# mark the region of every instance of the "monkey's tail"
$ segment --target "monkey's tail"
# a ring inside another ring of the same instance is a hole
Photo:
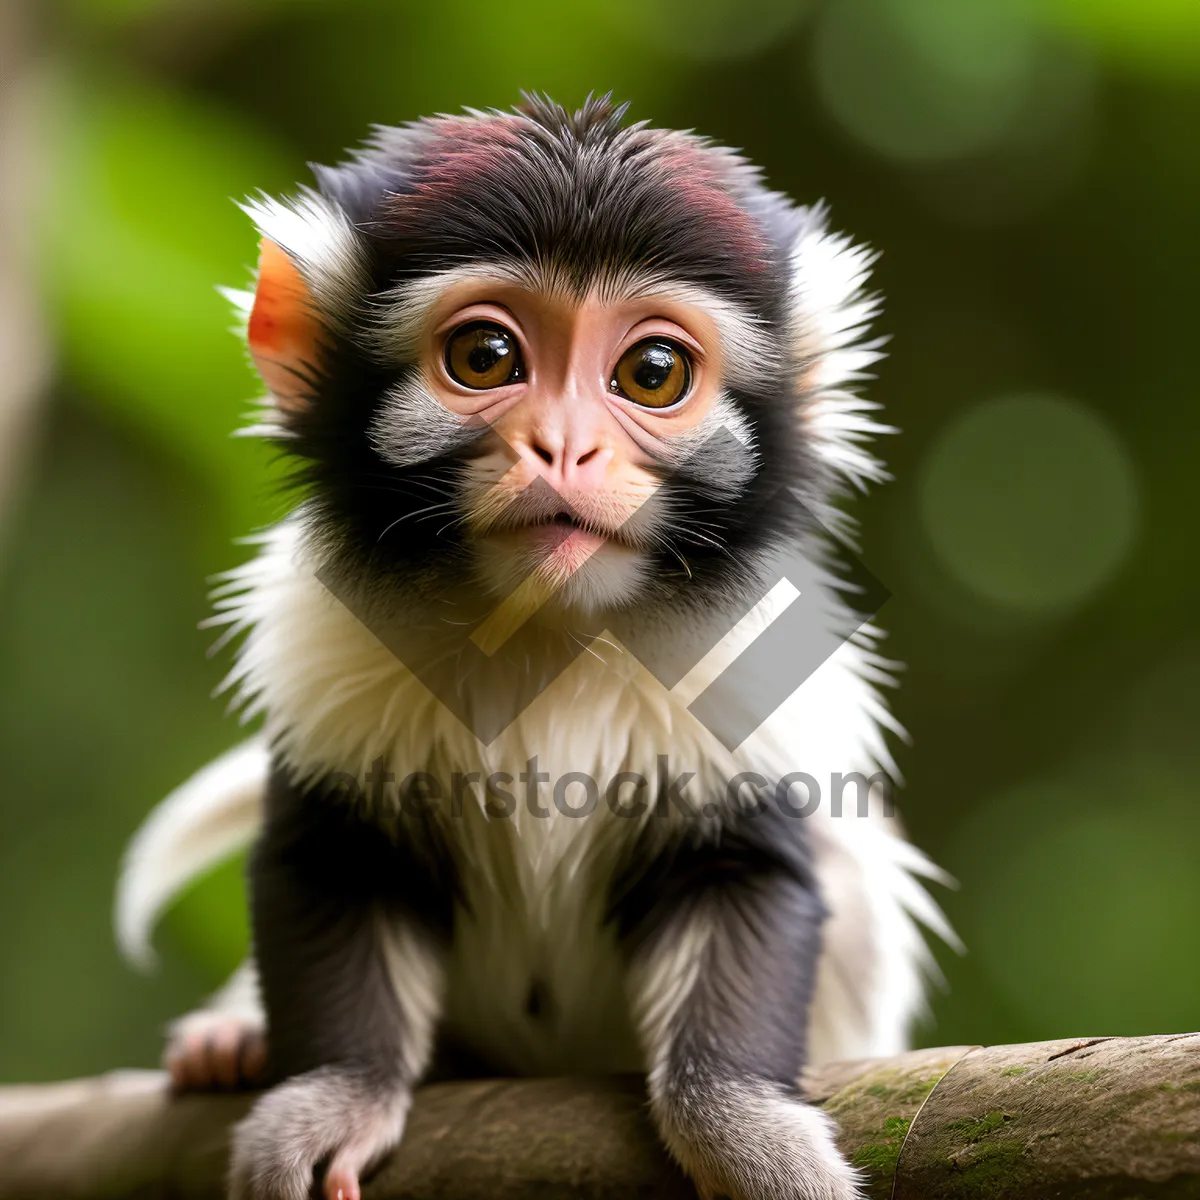
[[[232,749],[196,773],[157,806],[138,829],[125,854],[117,887],[114,918],[117,942],[125,956],[136,965],[149,969],[156,961],[150,939],[155,923],[170,900],[198,875],[248,845],[262,823],[262,802],[269,766],[268,748],[262,739],[251,739]]]

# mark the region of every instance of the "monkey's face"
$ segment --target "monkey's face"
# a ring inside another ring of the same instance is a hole
[[[461,538],[483,583],[500,595],[521,587],[540,603],[600,609],[636,602],[656,574],[658,553],[704,530],[707,523],[670,501],[672,466],[710,443],[707,469],[718,472],[717,447],[724,449],[725,491],[732,495],[753,476],[756,457],[748,427],[729,397],[727,340],[750,342],[769,369],[771,352],[755,329],[693,289],[666,291],[652,281],[619,294],[532,287],[495,267],[455,273],[421,315],[409,312],[419,368],[407,380],[399,403],[387,399],[373,419],[373,440],[383,458],[402,463],[419,430],[412,428],[413,408],[441,407],[460,428],[478,432],[462,457],[452,503]],[[672,564],[679,570],[688,565],[676,550]]]
[[[643,507],[658,488],[654,447],[698,426],[712,409],[718,392],[719,347],[714,330],[699,311],[646,298],[613,304],[593,293],[582,300],[480,281],[453,287],[440,305],[422,353],[424,381],[438,401],[461,418],[484,421],[490,432],[464,470],[460,501],[483,574],[505,592],[529,579],[547,591],[570,596],[585,562],[593,603],[636,595],[655,537],[662,535],[662,515]]]
[[[266,201],[250,206],[265,237],[249,325],[250,350],[273,395],[280,444],[304,463],[310,526],[343,566],[376,586],[383,580],[436,597],[439,586],[472,582],[497,596],[524,589],[531,604],[595,611],[700,603],[751,587],[764,551],[793,529],[795,506],[779,500],[788,487],[818,496],[826,479],[804,412],[820,365],[810,323],[799,313],[794,248],[813,216],[765,189],[743,161],[690,135],[620,125],[619,114],[599,105],[574,116],[542,105],[530,114],[478,114],[381,132],[373,146],[349,166],[318,172],[322,190],[288,206]],[[859,257],[847,296],[856,292],[863,263]]]

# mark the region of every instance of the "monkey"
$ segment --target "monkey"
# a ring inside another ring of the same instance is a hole
[[[117,934],[134,959],[150,955],[149,932],[168,900],[209,864],[247,845],[252,954],[221,994],[171,1028],[165,1059],[176,1088],[265,1087],[232,1136],[229,1187],[234,1200],[301,1200],[316,1183],[328,1200],[359,1200],[361,1178],[400,1143],[415,1086],[461,1074],[642,1073],[660,1141],[705,1198],[843,1200],[859,1194],[858,1172],[838,1153],[832,1122],[798,1087],[806,1064],[901,1050],[935,968],[924,931],[954,938],[925,882],[943,877],[880,811],[870,780],[897,774],[885,733],[900,730],[882,698],[894,675],[838,572],[854,536],[842,500],[887,476],[867,442],[887,431],[859,387],[883,352],[868,330],[880,303],[866,288],[873,253],[829,229],[825,205],[795,205],[741,155],[698,135],[627,122],[627,107],[595,96],[574,112],[535,94],[512,110],[473,110],[375,130],[362,147],[287,200],[259,195],[243,204],[261,239],[254,287],[230,293],[266,396],[251,425],[292,464],[296,504],[217,589],[215,622],[239,648],[225,687],[259,732],[192,778],[154,812],[130,844],[118,890]],[[810,663],[775,704],[757,648],[795,609]],[[868,780],[868,802],[840,812],[811,800],[822,779]]]

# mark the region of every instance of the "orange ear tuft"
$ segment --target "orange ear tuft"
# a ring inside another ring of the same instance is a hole
[[[309,401],[308,377],[318,362],[320,353],[321,327],[310,292],[301,274],[289,256],[274,242],[264,238],[260,243],[258,282],[247,330],[248,344],[255,366],[279,408],[293,412],[303,409]]]

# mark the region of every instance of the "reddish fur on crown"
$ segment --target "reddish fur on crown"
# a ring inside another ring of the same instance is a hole
[[[690,133],[634,126],[618,132],[608,153],[639,160],[639,172],[659,179],[664,190],[681,199],[701,226],[721,229],[724,240],[732,246],[745,269],[753,272],[765,268],[769,251],[760,230],[735,199],[739,171],[748,169],[743,159]],[[525,112],[442,116],[424,122],[432,136],[410,191],[393,199],[389,213],[395,233],[405,234],[408,220],[416,211],[454,205],[468,181],[492,175],[499,158],[526,162],[532,146],[547,139],[547,131]]]

